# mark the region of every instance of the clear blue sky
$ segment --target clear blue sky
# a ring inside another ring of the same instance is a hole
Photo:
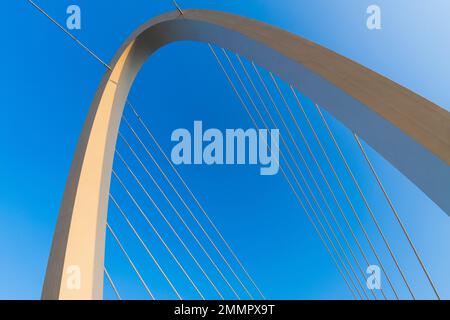
[[[0,21],[0,28],[4,45],[0,54],[3,74],[1,78],[0,173],[0,298],[39,298],[58,210],[76,143],[87,111],[104,71],[101,65],[77,46],[24,0],[5,2]],[[179,0],[180,5],[186,8],[206,8],[227,11],[264,21],[295,33],[344,55],[386,76],[445,108],[450,110],[450,41],[450,4],[446,0],[416,1],[397,0],[299,1],[289,0],[203,1]],[[350,298],[349,292],[281,176],[260,177],[258,167],[244,166],[220,167],[190,166],[179,169],[224,235],[268,298]],[[170,134],[177,127],[191,128],[194,120],[202,120],[205,126],[217,128],[250,128],[251,124],[205,45],[186,42],[164,47],[148,61],[133,86],[130,98],[150,125],[166,152],[171,150]],[[447,253],[450,240],[450,218],[404,177],[375,153],[368,151],[443,297],[450,298],[450,260]],[[82,29],[73,33],[106,61],[110,61],[116,51],[131,32],[148,19],[174,9],[169,0],[92,1],[82,0],[72,1],[35,1],[60,22],[65,23],[67,5],[78,4],[82,11]],[[385,230],[419,298],[432,298],[432,293],[386,205],[348,131],[330,118],[333,128]],[[146,298],[137,280],[112,242],[108,237],[106,263],[125,298]],[[367,6],[374,3],[381,6],[383,30],[368,31],[365,24]],[[145,275],[159,299],[175,297],[153,269],[146,268]],[[111,210],[110,222],[123,238],[129,237],[130,252],[143,255],[115,211]],[[409,296],[385,249],[379,250],[403,297]],[[156,244],[153,248],[176,280],[183,281]],[[148,243],[156,243],[145,226],[140,225]],[[188,297],[197,297],[187,284],[180,290]],[[136,263],[143,268],[151,263],[142,256]],[[213,297],[205,282],[196,275],[201,286]],[[344,182],[352,196],[351,182],[347,177]],[[113,298],[110,288],[106,287],[105,298]],[[369,215],[364,211],[362,220],[369,225]],[[220,284],[228,299],[233,296]],[[383,248],[380,239],[375,238],[378,247]],[[371,225],[371,234],[377,234]],[[118,171],[124,172],[117,162]],[[118,193],[117,185],[111,189]]]

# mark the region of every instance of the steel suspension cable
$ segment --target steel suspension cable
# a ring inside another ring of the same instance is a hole
[[[91,50],[83,43],[63,27],[45,11],[33,2],[33,1],[29,0],[27,1],[31,4],[40,12],[45,16],[61,30],[68,36],[77,43],[80,47],[86,51],[105,67],[110,71],[112,71],[112,68],[100,58]],[[176,258],[172,255],[175,260],[196,290],[203,299],[205,298],[203,296],[196,286],[192,281]],[[221,294],[213,284],[212,284],[214,288],[221,298],[223,299]],[[145,213],[141,212],[144,216],[145,218]]]
[[[137,112],[133,105],[128,102],[127,104],[139,122],[155,144],[160,152],[164,157],[187,191],[208,221],[209,223],[227,248],[227,249],[239,265],[246,276],[247,277],[263,299],[265,299],[263,294],[257,285],[233,250],[217,227],[207,213],[199,201],[173,164],[156,139],[148,127]],[[181,200],[182,197],[170,181],[170,179],[166,178],[169,184]],[[161,168],[160,172],[165,176],[167,176]],[[194,215],[194,220],[198,220]],[[139,141],[141,140],[136,134]],[[145,146],[142,142],[141,145]]]
[[[241,268],[247,277],[263,299],[265,298],[261,291],[256,284],[253,279],[249,274],[244,266],[223,236],[208,215],[192,192],[174,166],[156,140],[147,127],[136,112],[133,106],[129,104],[134,113],[138,119],[142,124],[155,143],[158,147],[160,151],[164,156],[169,163],[176,174],[190,194],[209,222],[215,231],[219,236],[226,246],[229,251]],[[183,15],[183,11],[178,4],[176,0],[172,0],[173,5],[174,5],[181,15]]]
[[[357,220],[366,238],[374,253],[376,258],[379,263],[397,299],[399,299],[398,295],[388,274],[387,273],[385,268],[369,236],[357,213],[344,188],[331,163],[332,162],[327,162],[332,168],[335,177],[338,181],[341,189],[346,197],[348,203],[349,203],[353,213]],[[301,136],[309,152],[313,158],[320,171],[323,172],[315,156],[311,149],[309,144],[293,114],[290,108],[288,103],[280,89],[272,73],[269,73],[272,80],[289,113],[295,124],[297,129]]]
[[[354,270],[352,265],[349,260],[346,253],[334,231],[334,229],[329,222],[309,185],[297,163],[293,157],[282,136],[281,138],[282,142],[290,155],[296,167],[299,172],[303,182],[306,187],[311,195],[313,200],[320,212],[326,224],[330,230],[332,236],[336,241],[346,261],[349,266],[352,273],[362,290],[367,299],[368,299],[364,289],[364,285],[362,285]],[[226,51],[222,47],[222,51],[225,57],[249,100],[267,130],[270,131],[268,126],[266,122],[258,109],[245,84],[236,69],[233,63],[229,57]],[[282,158],[286,163],[287,161],[282,151],[277,147]],[[307,196],[304,194],[305,198]]]
[[[77,38],[74,36],[68,31],[60,24],[45,11],[31,0],[27,0],[28,2],[40,12],[54,24],[68,36],[77,43],[80,47],[86,51],[105,67],[110,71],[112,71],[111,67],[105,62],[100,58],[91,50]]]
[[[193,194],[184,181],[178,173],[175,168],[173,168],[185,186],[188,190],[188,191],[194,199],[197,204],[208,219],[211,224],[215,230],[219,235],[226,245],[228,249],[233,256],[241,267],[246,275],[255,287],[262,297],[264,297],[254,281],[250,276],[246,269],[244,267],[241,261],[239,260],[234,252],[224,238],[207,214]],[[65,33],[76,42],[85,50],[101,63],[109,70],[111,70],[110,66],[104,62],[96,55],[86,46],[80,41],[72,35],[60,25],[43,10],[35,4],[32,1],[28,0],[31,4],[47,17]],[[171,165],[173,166],[168,159],[164,152],[162,152]],[[159,151],[163,151],[159,146],[158,144]],[[138,118],[140,121],[140,117],[135,113]],[[184,13],[180,10],[180,15]],[[131,107],[131,105],[127,100],[127,102]]]
[[[182,245],[192,258],[195,262],[197,260],[192,253],[165,215],[160,208],[156,203],[142,183],[133,172],[130,167],[118,151],[116,150],[117,155],[133,178],[138,184],[146,196],[151,202],[161,216]],[[196,237],[192,232],[182,217],[178,215],[178,216],[182,221],[188,230],[197,242],[197,243],[203,251],[219,274],[227,285],[238,299],[241,299],[237,293],[220,269],[201,244]]]
[[[369,241],[368,235],[365,228],[362,228],[363,225],[361,220],[355,209],[353,204],[344,187],[341,180],[338,175],[322,144],[319,139],[312,125],[309,120],[306,114],[305,117],[311,130],[312,131],[319,146],[338,183],[340,188],[344,194],[345,198],[358,222],[363,230],[367,240]],[[397,299],[399,299],[398,294],[390,278],[387,273],[385,268],[381,261],[378,257],[378,254],[376,254],[378,261]],[[379,225],[374,216],[371,210],[370,211],[372,218],[376,225],[377,229],[380,233],[391,254],[391,257],[393,257],[395,262],[397,261],[390,248],[383,234]],[[300,108],[305,115],[304,109],[301,103],[292,87],[291,88],[293,93]],[[292,112],[283,96],[282,96],[292,117],[293,116]],[[298,131],[301,132],[301,130],[294,117]],[[373,244],[369,242],[370,246],[374,248]],[[401,269],[399,269],[399,270],[403,276]],[[273,78],[274,82],[276,83],[275,79]],[[367,202],[365,202],[367,207]],[[395,264],[398,266],[398,263]],[[409,289],[408,282],[407,284]]]
[[[180,14],[183,15],[183,12],[181,8],[176,1],[177,0],[172,0],[173,5],[174,5]]]
[[[412,240],[407,230],[395,208],[378,175],[363,146],[360,141],[359,137],[354,133],[352,133],[360,149],[374,176],[388,203],[404,233],[407,239],[427,278],[435,294],[440,301],[441,298],[433,281],[420,255],[412,241]],[[323,118],[322,113],[317,105],[318,110]]]
[[[415,301],[415,296],[405,275],[404,272],[400,266],[396,257],[392,250],[390,245],[382,230],[380,225],[375,216],[364,194],[351,169],[342,151],[334,137],[325,122],[324,122],[327,129],[332,138],[333,142],[337,149],[339,154],[345,165],[346,169],[350,175],[369,213],[389,252],[394,262],[412,297]],[[326,158],[331,167],[331,164],[329,158],[315,130],[312,125],[308,116],[297,95],[295,91],[291,86],[291,90],[296,99],[299,106],[307,122]],[[323,116],[321,120],[325,120]],[[317,104],[315,108],[318,108]],[[332,170],[334,171],[334,167]]]
[[[315,158],[313,153],[312,155],[321,176],[325,183],[332,196],[334,201],[337,206],[342,217],[343,217],[347,227],[348,228],[364,259],[369,267],[370,263],[365,252],[360,243],[353,229],[335,195],[333,190],[328,182],[328,181],[319,164]],[[286,129],[291,140],[297,152],[305,163],[307,163],[303,156],[301,151],[296,142],[285,121],[283,116],[278,108],[276,103],[271,94],[264,80],[255,65],[252,61],[253,68],[266,92],[267,96],[268,96],[283,125]],[[307,164],[306,167],[309,173],[316,185],[316,187],[321,193],[321,189],[318,185],[317,182]],[[381,292],[384,298],[384,299],[388,299],[385,294],[383,288],[381,288]],[[323,201],[327,204],[328,202],[322,192],[322,198],[326,200]]]
[[[366,275],[363,270],[347,238],[333,212],[330,207],[328,202],[310,169],[308,164],[300,152],[300,156],[324,202],[334,222],[337,226],[339,233],[342,237],[354,260],[357,266],[360,273],[364,280]],[[253,81],[247,69],[243,63],[239,55],[236,54],[237,59],[243,71],[261,103],[271,122],[274,127],[278,127],[277,126],[270,112],[259,91]],[[280,138],[291,159],[294,163],[297,169],[303,177],[300,167],[298,163],[292,153],[283,136],[281,134]],[[247,95],[249,98],[267,129],[268,128],[264,121],[262,116],[252,99],[249,95],[247,89],[246,91]],[[307,186],[309,191],[313,196],[316,205],[320,208],[320,206],[314,194],[306,181],[304,177],[303,178]],[[372,289],[371,292],[375,300],[378,300]],[[325,219],[330,229],[332,229],[327,219]]]
[[[122,300],[120,295],[119,294],[119,293],[113,281],[108,272],[106,267],[104,267],[104,272],[108,281],[110,284],[118,299],[118,300]]]
[[[221,252],[210,237],[184,200],[160,166],[154,157],[139,137],[127,119],[123,117],[124,122],[146,152],[150,157],[165,179],[168,182],[192,217],[211,243],[222,259],[231,271],[234,276],[238,281],[248,295],[253,301],[253,297]],[[198,239],[195,235],[182,217],[178,210],[174,207],[172,203],[165,193],[151,174],[145,165],[125,138],[121,132],[118,134],[128,147],[134,156],[138,161],[144,170],[151,179],[158,189],[163,195],[166,200],[182,222],[185,226],[194,239],[216,268],[218,271],[219,269]]]
[[[335,177],[338,181],[342,191],[346,197],[347,201],[350,205],[351,209],[360,224],[360,228],[361,227],[375,255],[378,262],[379,262],[382,269],[385,274],[390,285],[397,299],[399,298],[391,280],[386,271],[384,265],[381,261],[378,254],[375,249],[363,225],[346,192],[330,161],[328,163],[332,169]],[[295,125],[303,140],[320,171],[323,172],[315,156],[311,149],[309,144],[298,123],[293,114],[291,109],[279,87],[272,73],[269,74],[274,83],[276,88],[290,115]]]
[[[347,279],[342,272],[339,266],[325,241],[322,236],[314,221],[309,214],[303,202],[299,196],[295,189],[291,183],[283,168],[279,165],[280,170],[287,181],[300,205],[301,205],[307,216],[309,221],[313,224],[314,228],[318,234],[325,246],[328,252],[334,261],[341,275],[344,279],[353,295],[354,295],[353,291]],[[245,110],[249,116],[255,128],[258,128],[258,125],[249,111],[246,105],[231,79],[225,69],[212,46],[208,45],[215,58],[231,86]],[[316,215],[316,218],[324,231],[326,231]],[[362,298],[357,288],[353,283],[354,287],[358,293],[359,297]],[[345,267],[346,264],[340,263]],[[300,189],[302,190],[301,186],[298,184]],[[286,162],[287,166],[290,165]],[[296,179],[295,175],[292,176]],[[333,242],[329,242],[333,245]],[[308,199],[305,197],[306,201]]]
[[[110,193],[109,196],[112,201],[135,235],[148,254],[164,277],[169,284],[172,289],[175,293],[179,300],[183,300],[182,299],[178,291],[174,286],[172,282],[169,278],[156,259],[138,233],[129,219],[115,199]]]
[[[133,262],[120,241],[111,227],[107,222],[107,228],[110,232],[111,234],[114,238],[130,264],[139,278],[141,282],[145,288],[148,294],[151,296],[152,300],[155,300],[155,298],[151,291],[150,290]]]
[[[155,227],[151,222],[145,213],[125,185],[114,170],[111,170],[114,176],[125,191],[146,221],[147,223],[152,229],[158,238],[174,260],[183,273],[187,278],[191,284],[204,301],[205,300],[204,296],[200,291],[198,287],[193,281],[179,261],[174,254]],[[197,265],[202,272],[210,283],[219,296],[223,299],[223,296],[211,280],[204,271],[201,266]]]
[[[247,271],[230,246],[218,229],[212,221],[182,178],[173,166],[173,164],[169,161],[175,171],[180,179],[183,183],[199,207],[207,218],[209,222],[213,227],[218,234],[221,239],[225,244],[227,248],[238,263],[244,272],[247,277],[251,282],[263,299],[265,299],[263,294]],[[110,71],[112,71],[112,68],[100,58],[91,50],[83,43],[69,32],[46,12],[32,1],[28,0],[29,3],[45,16],[61,30],[68,36],[77,43],[80,47],[86,51],[105,67]],[[173,2],[180,14],[183,14],[183,12],[177,3],[174,0]],[[152,137],[153,139],[158,146],[158,147],[163,153],[167,160],[169,160],[153,136]],[[141,121],[134,108],[128,100],[126,101],[131,107],[138,118]],[[151,134],[146,126],[146,129],[151,136]]]
[[[336,197],[327,179],[315,157],[309,147],[309,144],[305,143],[316,165],[319,170],[320,174],[326,185],[346,224],[348,229],[351,233],[354,240],[358,247],[358,248],[367,264],[367,265],[371,265],[354,231]],[[276,103],[269,90],[265,82],[256,66],[252,61],[252,66],[267,94],[274,108],[275,109],[288,133],[289,136],[302,160],[307,163],[302,154],[300,150],[281,113],[278,108]],[[313,177],[314,182],[315,179],[307,164],[306,168],[309,170],[309,174]],[[381,288],[382,293],[384,298],[387,299],[383,289]],[[302,136],[304,142],[307,142],[305,138]],[[320,193],[321,188],[317,186]],[[324,202],[327,203],[327,201]]]

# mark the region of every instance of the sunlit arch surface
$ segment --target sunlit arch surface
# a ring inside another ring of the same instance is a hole
[[[118,52],[103,78],[90,109],[79,140],[64,194],[48,264],[42,297],[46,299],[101,299],[103,287],[103,268],[108,197],[115,146],[120,121],[129,90],[142,65],[151,54],[168,43],[184,40],[207,42],[236,52],[274,73],[322,106],[351,130],[355,132],[420,188],[446,212],[450,213],[450,198],[446,193],[450,188],[450,117],[448,112],[389,80],[337,54],[288,32],[254,20],[226,13],[202,10],[187,10],[182,16],[177,12],[165,14],[151,20],[134,32]],[[77,291],[67,287],[73,265],[80,269],[81,286]]]

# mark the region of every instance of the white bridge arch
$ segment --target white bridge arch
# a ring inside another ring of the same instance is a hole
[[[293,34],[258,21],[227,13],[203,10],[186,10],[181,16],[179,12],[171,12],[150,20],[133,33],[118,52],[103,78],[90,108],[78,143],[63,197],[51,251],[42,295],[42,299],[101,299],[103,287],[103,269],[108,198],[115,147],[120,121],[129,90],[142,65],[152,53],[169,43],[184,40],[207,42],[236,52],[279,76],[324,108],[351,130],[356,133],[421,189],[446,212],[450,214],[450,113],[399,85],[344,57]],[[74,265],[80,272],[81,287],[75,290],[66,285]]]

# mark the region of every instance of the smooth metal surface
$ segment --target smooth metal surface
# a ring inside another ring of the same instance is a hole
[[[181,16],[177,11],[162,15],[149,21],[132,34],[116,55],[101,83],[88,113],[77,147],[64,194],[50,256],[42,295],[43,299],[102,299],[103,270],[107,206],[113,159],[119,124],[128,93],[136,75],[147,58],[158,49],[172,42],[184,40],[207,42],[236,52],[276,74],[325,108],[335,117],[369,144],[421,189],[446,212],[450,214],[450,166],[450,113],[395,83],[333,52],[288,32],[254,20],[226,13],[203,10],[185,10]],[[70,284],[73,267],[79,270],[81,286],[76,290]]]

